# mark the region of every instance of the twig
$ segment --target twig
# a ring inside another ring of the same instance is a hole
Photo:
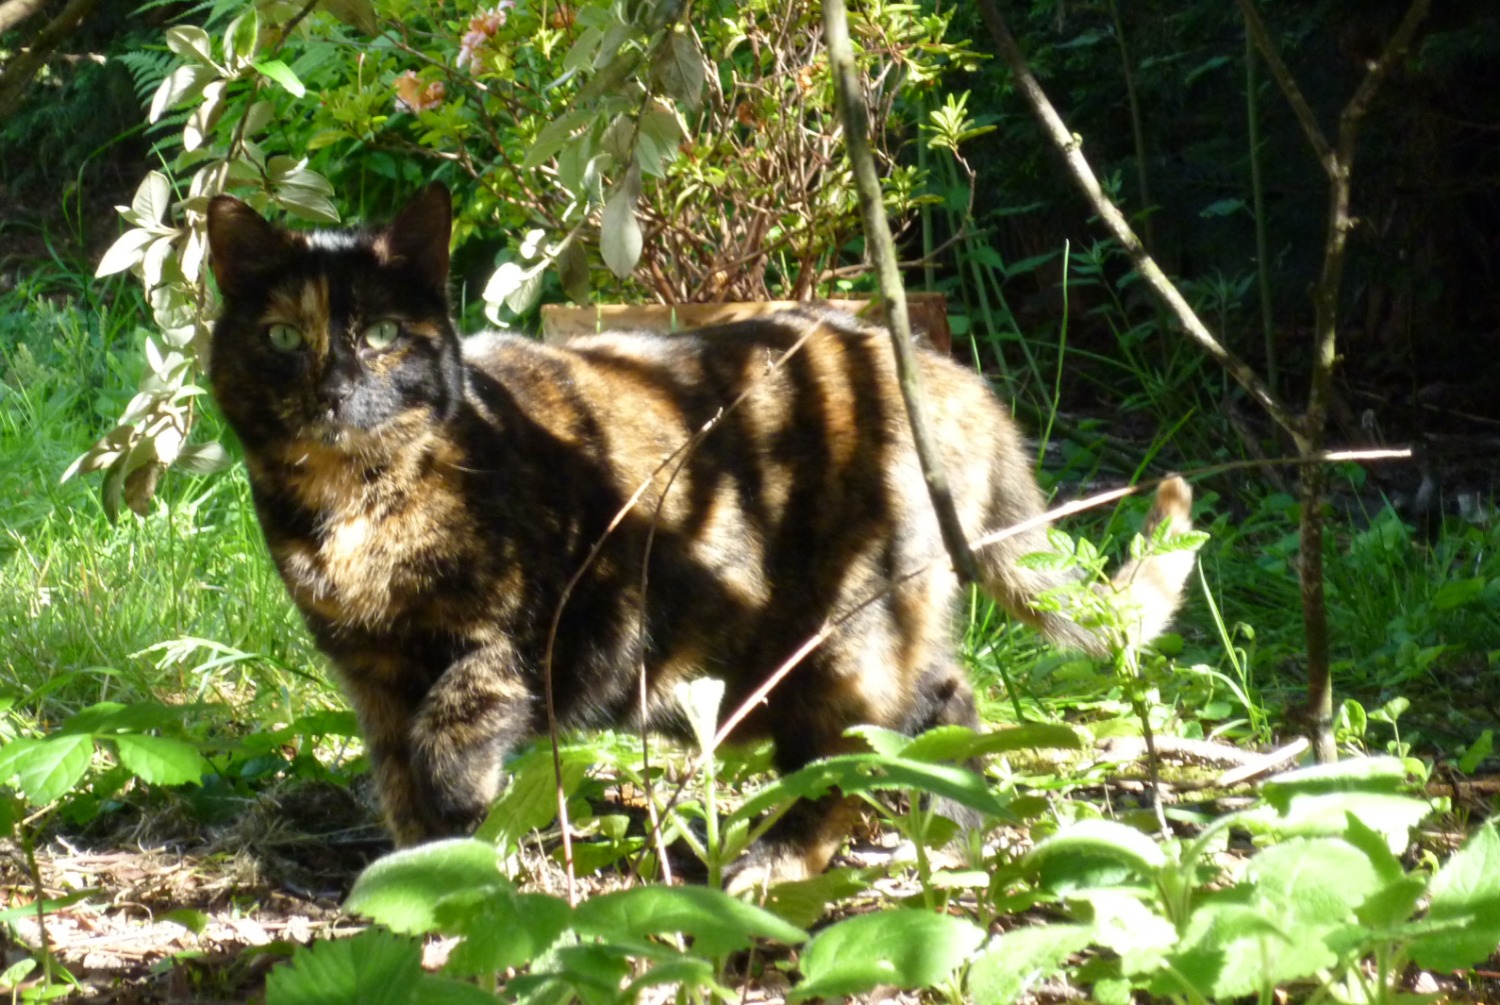
[[[917,453],[945,544],[956,573],[965,582],[980,582],[978,566],[960,524],[927,415],[920,370],[913,345],[905,295],[884,210],[880,184],[869,147],[867,114],[856,74],[844,0],[825,0],[823,7],[825,33],[848,155],[852,164],[864,222],[867,252],[875,262],[895,354],[896,369]]]

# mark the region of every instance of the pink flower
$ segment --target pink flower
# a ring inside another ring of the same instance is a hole
[[[478,66],[478,51],[506,22],[506,11],[514,6],[514,0],[501,0],[490,10],[481,10],[470,19],[468,30],[462,37],[456,63],[459,69],[467,67],[472,71]]]

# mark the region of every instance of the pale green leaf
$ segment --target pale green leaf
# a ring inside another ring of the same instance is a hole
[[[641,187],[640,167],[633,164],[625,176],[617,182],[604,207],[600,227],[600,241],[601,253],[605,263],[618,278],[624,279],[630,276],[639,260],[643,249],[643,238],[635,210]]]
[[[379,23],[371,0],[322,0],[321,5],[342,22],[368,35],[376,35],[379,30]]]
[[[208,33],[200,27],[191,25],[170,27],[165,34],[165,40],[169,49],[178,56],[205,64],[212,64],[212,44]]]
[[[0,777],[15,776],[21,791],[32,805],[40,807],[55,802],[74,788],[91,763],[94,746],[93,736],[86,734],[55,736],[38,740],[19,739],[11,742],[0,753]]]
[[[672,887],[652,885],[593,896],[576,907],[574,926],[580,933],[612,939],[680,934],[692,936],[696,951],[710,957],[749,947],[756,939],[767,939],[790,945],[805,941],[808,933],[768,911],[715,890],[697,886]]]
[[[885,984],[905,989],[928,988],[948,978],[984,941],[985,931],[964,918],[918,910],[898,909],[850,917],[823,930],[805,947],[799,963],[805,980],[793,989],[787,1000],[855,995]]]
[[[170,738],[125,733],[112,736],[121,764],[145,782],[158,785],[196,784],[212,769],[199,751],[190,744]]]
[[[199,95],[209,82],[217,78],[217,71],[211,67],[198,64],[189,64],[178,67],[162,81],[154,95],[148,114],[148,121],[154,123],[170,108]]]
[[[967,984],[969,1000],[979,1005],[1011,1005],[1025,995],[1035,982],[1056,973],[1067,958],[1087,947],[1091,941],[1091,928],[1081,925],[1055,924],[1017,928],[996,937],[970,967]]]
[[[295,97],[302,98],[306,93],[306,87],[291,68],[284,61],[277,59],[271,59],[252,63],[256,70],[266,77],[274,81]]]
[[[321,941],[297,950],[289,964],[278,967],[271,972],[266,983],[266,1005],[412,1005],[416,1000],[415,992],[423,977],[420,945],[415,941],[373,928],[347,939]]]
[[[101,259],[95,273],[97,279],[120,272],[132,267],[142,260],[146,248],[155,237],[151,232],[142,228],[132,228],[121,235],[110,247]]]
[[[346,910],[368,917],[398,932],[421,934],[437,931],[437,906],[446,895],[490,888],[508,889],[512,884],[501,874],[499,857],[493,845],[471,839],[451,839],[398,851],[375,862],[362,872],[344,905]]]
[[[705,60],[692,34],[684,26],[678,26],[671,34],[667,45],[660,49],[653,67],[653,79],[659,90],[687,110],[695,109],[701,104],[706,77]]]
[[[1492,819],[1475,831],[1462,848],[1441,867],[1429,886],[1430,901],[1427,920],[1438,923],[1461,923],[1461,930],[1437,933],[1415,940],[1411,948],[1412,958],[1422,966],[1436,970],[1451,970],[1471,966],[1491,955],[1500,944],[1500,834]]]

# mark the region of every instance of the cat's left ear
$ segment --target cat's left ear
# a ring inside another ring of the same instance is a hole
[[[408,269],[430,290],[445,296],[448,276],[451,226],[451,196],[445,185],[433,182],[417,193],[376,238],[375,248],[383,263]]]

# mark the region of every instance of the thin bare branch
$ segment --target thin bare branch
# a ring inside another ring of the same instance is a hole
[[[1081,150],[1081,138],[1071,134],[1027,65],[1026,59],[1006,26],[995,0],[979,0],[979,6],[997,49],[1055,146],[1062,152],[1073,175],[1097,213],[1124,248],[1141,276],[1166,303],[1186,332],[1248,392],[1282,428],[1295,437],[1300,436],[1301,424],[1297,416],[1283,405],[1252,368],[1218,341],[1151,257],[1121,212],[1105,194]]]
[[[823,7],[825,35],[848,155],[852,165],[864,222],[867,253],[876,266],[894,350],[897,372],[917,453],[945,544],[957,574],[966,582],[979,582],[979,570],[958,518],[951,491],[928,420],[920,370],[912,340],[906,298],[885,213],[880,184],[869,145],[867,116],[855,67],[843,0],[825,0]]]

